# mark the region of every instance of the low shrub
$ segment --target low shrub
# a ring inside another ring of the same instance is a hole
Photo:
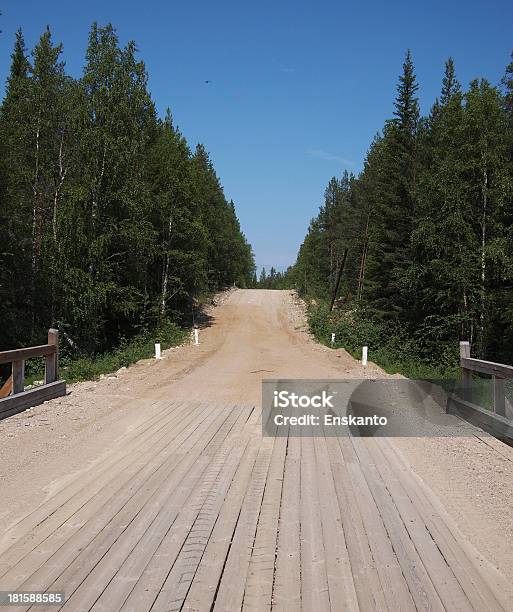
[[[328,303],[311,302],[308,311],[308,318],[311,331],[318,341],[326,345],[347,350],[354,358],[361,359],[362,346],[368,346],[369,359],[389,373],[399,373],[414,379],[435,379],[454,378],[459,376],[458,355],[458,342],[439,341],[435,342],[429,338],[425,338],[420,331],[416,332],[395,321],[383,321],[374,319],[361,307],[349,304],[343,309],[337,309],[330,313]],[[335,333],[335,344],[331,344],[331,333]]]

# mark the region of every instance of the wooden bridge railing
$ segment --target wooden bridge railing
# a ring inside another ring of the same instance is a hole
[[[48,332],[48,344],[37,346],[0,352],[0,365],[12,363],[12,374],[6,383],[0,390],[0,419],[7,417],[52,398],[64,395],[66,391],[65,382],[58,379],[59,372],[58,357],[58,331],[51,328]],[[44,384],[29,390],[25,391],[25,360],[37,357],[45,357],[45,373]]]
[[[470,357],[470,342],[460,342],[461,389],[460,393],[449,396],[448,411],[454,413],[467,420],[495,436],[505,440],[509,443],[513,443],[513,413],[510,405],[506,398],[504,385],[506,379],[513,379],[513,366],[476,359]],[[491,376],[492,380],[492,410],[487,409],[475,403],[478,399],[472,396],[475,385],[472,376],[474,372]]]
[[[493,412],[500,416],[506,417],[506,400],[504,386],[505,379],[513,379],[513,366],[471,358],[470,355],[470,342],[460,342],[460,361],[462,377],[462,383],[464,398],[468,401],[472,401],[472,372],[476,372],[488,375],[492,377],[493,400],[492,404]]]

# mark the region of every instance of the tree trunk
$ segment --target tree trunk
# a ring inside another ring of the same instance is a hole
[[[344,252],[343,258],[338,271],[335,285],[330,306],[330,312],[333,310],[335,301],[336,300],[336,296],[338,292],[342,274],[344,269],[347,257],[348,251],[347,247]]]
[[[161,298],[161,314],[162,318],[165,315],[167,303],[167,293],[169,278],[169,267],[170,261],[169,252],[167,252],[165,258],[163,273],[162,281]],[[169,241],[171,236],[172,222],[172,217],[170,214],[168,225],[168,242],[167,246],[169,249]]]
[[[482,210],[481,233],[481,289],[480,294],[481,298],[480,319],[480,342],[481,356],[484,356],[484,340],[485,318],[485,301],[486,295],[485,291],[486,277],[486,259],[485,255],[486,241],[487,219],[488,196],[487,192],[488,182],[488,175],[486,165],[483,171],[482,198]]]
[[[357,296],[357,300],[360,300],[362,298],[363,290],[363,285],[365,274],[365,269],[368,247],[368,238],[369,220],[370,214],[367,215],[364,237],[359,273],[358,280]]]

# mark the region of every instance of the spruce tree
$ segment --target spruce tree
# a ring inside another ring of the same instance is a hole
[[[411,249],[410,238],[414,223],[415,206],[416,158],[417,131],[419,120],[419,109],[417,95],[418,87],[415,76],[411,54],[408,50],[403,65],[403,72],[399,79],[395,104],[395,117],[387,122],[383,131],[382,155],[379,160],[380,189],[377,195],[376,209],[378,220],[373,248],[372,264],[367,272],[376,282],[370,296],[372,307],[377,315],[384,318],[392,318],[401,317],[406,319],[412,315],[411,306],[411,291],[405,273],[411,257]]]

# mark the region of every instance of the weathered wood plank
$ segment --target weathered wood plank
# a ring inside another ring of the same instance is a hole
[[[357,612],[359,607],[343,525],[340,509],[337,499],[334,480],[340,476],[334,473],[329,458],[325,437],[315,437],[314,441],[317,467],[317,486],[320,505],[323,537],[323,543],[325,551],[330,604],[332,610],[352,612]]]
[[[283,488],[280,511],[275,575],[273,597],[273,610],[292,612],[299,611],[301,607],[300,524],[300,482],[301,442],[298,437],[289,437],[286,454],[283,481]]]
[[[489,582],[484,577],[482,572],[487,563],[482,563],[474,550],[459,531],[456,525],[419,477],[413,472],[400,452],[392,443],[383,438],[382,449],[386,449],[386,458],[396,478],[401,481],[408,496],[433,540],[443,556],[447,564],[459,583],[466,599],[470,602],[472,609],[493,612],[504,611],[511,608],[504,607],[499,598],[501,591],[500,586],[493,591]],[[497,580],[498,586],[504,579],[490,566],[488,568]]]
[[[187,460],[193,460],[204,450],[204,445],[198,444],[204,431],[220,419],[224,418],[222,414],[208,414],[205,406],[205,417],[199,426],[197,420],[200,415],[196,414],[178,434],[162,447],[160,451],[138,459],[136,466],[139,470],[120,488],[112,487],[113,495],[104,497],[100,494],[95,494],[89,503],[84,506],[85,516],[73,515],[46,539],[43,547],[37,547],[0,578],[0,585],[17,584],[30,578],[33,585],[49,586],[67,568],[65,581],[67,592],[72,593],[74,581],[78,579],[80,584],[83,577],[76,567],[70,570],[69,566],[80,556],[77,565],[82,568],[87,567],[87,558],[95,565],[94,559],[101,558],[112,542],[116,540],[120,528],[123,532],[123,518],[128,521],[159,490],[163,477],[172,475],[176,479],[182,472],[187,473],[187,464],[179,464],[184,454],[177,454],[176,449],[182,447],[186,453],[195,445],[195,453],[191,453]],[[169,447],[174,442],[176,452],[170,452]]]
[[[249,436],[234,438],[232,432],[228,439],[213,450],[208,467],[183,511],[162,542],[148,569],[148,574],[153,575],[158,572],[161,576],[160,589],[152,606],[153,612],[168,612],[181,610],[217,520],[226,494],[249,441]],[[148,589],[146,575],[142,575],[141,584]],[[104,612],[110,612],[107,607]]]
[[[54,354],[57,350],[57,346],[48,344],[5,351],[0,352],[0,365],[17,361]]]
[[[493,405],[495,414],[500,415],[498,416],[506,417],[506,407],[505,396],[504,379],[503,379],[494,375],[493,380]]]
[[[404,490],[402,483],[394,474],[383,454],[383,444],[381,439],[363,439],[354,441],[360,460],[370,468],[365,474],[374,498],[378,505],[390,538],[416,606],[417,610],[426,610],[441,611],[447,609],[470,610],[468,601],[465,597],[460,586],[425,526],[416,509]]]
[[[22,360],[17,360],[12,362],[12,377],[13,381],[12,390],[13,395],[22,393],[24,391],[25,381],[25,362]],[[15,399],[10,403],[14,403]],[[1,410],[1,403],[0,408]],[[20,403],[21,406],[21,400]]]
[[[94,523],[90,533],[80,534],[67,542],[63,548],[67,548],[66,555],[56,562],[57,555],[52,555],[52,563],[46,563],[42,569],[45,574],[36,573],[22,587],[28,589],[65,590],[69,598],[62,609],[73,611],[91,608],[144,534],[150,531],[160,513],[172,503],[178,486],[184,478],[190,491],[194,488],[195,478],[187,478],[193,469],[193,474],[208,462],[208,457],[201,459],[207,441],[215,443],[217,436],[226,434],[222,427],[229,414],[225,411],[211,411],[212,419],[205,424],[206,428],[196,427],[185,440],[180,453],[172,453],[171,459],[165,462],[165,470],[159,470],[151,480],[119,511],[111,512],[113,518],[108,524],[108,530]],[[51,583],[52,573],[55,579]]]
[[[198,407],[179,403],[156,411],[152,418],[119,439],[120,446],[98,459],[97,463],[46,500],[30,513],[6,529],[0,547],[0,576],[63,524],[79,510],[85,510],[85,505],[94,503],[95,495],[99,493],[103,502],[115,494],[128,479],[149,462],[152,455],[156,455],[175,438],[194,416]],[[167,428],[169,422],[173,422],[172,437]],[[131,403],[140,404],[140,400],[135,400]],[[160,405],[164,402],[151,402]]]
[[[447,405],[447,412],[451,414],[455,414],[493,435],[513,441],[513,421],[503,416],[494,413],[468,401],[465,401],[454,395],[449,395]]]
[[[184,603],[183,610],[198,612],[211,609],[223,571],[225,562],[230,548],[237,525],[242,504],[248,488],[260,444],[259,438],[249,428],[250,442],[246,447],[233,480],[219,512],[219,516],[207,545]],[[141,597],[147,589],[145,582],[141,581],[127,602],[127,606],[122,608],[123,612],[136,612],[140,609]]]
[[[413,600],[403,576],[401,568],[389,538],[382,518],[368,487],[364,474],[367,467],[359,462],[353,444],[353,439],[348,437],[338,439],[347,465],[347,469],[355,494],[373,557],[376,563],[376,567],[383,589],[383,594],[390,610],[410,612],[415,609]]]
[[[243,603],[245,582],[251,556],[251,551],[254,543],[258,519],[263,497],[274,440],[270,438],[262,438],[259,451],[252,471],[248,488],[241,508],[240,515],[227,558],[213,609],[219,612],[241,609]]]
[[[330,608],[326,561],[322,530],[320,505],[316,482],[318,477],[314,451],[312,431],[305,428],[301,437],[301,478],[300,501],[301,536],[301,601],[303,609],[322,612]]]
[[[461,367],[469,370],[491,375],[496,375],[505,378],[513,378],[513,366],[467,357],[463,357],[460,359]]]
[[[376,565],[376,561],[373,556],[361,514],[358,499],[352,487],[347,464],[337,437],[327,437],[326,441],[333,472],[335,476],[334,482],[350,559],[353,578],[358,599],[359,609],[364,612],[384,611],[388,610]]]
[[[262,437],[257,414],[251,407],[217,406],[181,404],[164,407],[156,401],[148,420],[118,439],[116,449],[55,494],[13,530],[10,537],[23,536],[5,551],[0,564],[0,588],[64,590],[69,598],[64,610],[144,612],[151,610],[260,610],[338,610],[373,612],[377,610],[502,610],[500,605],[456,533],[440,515],[406,466],[398,460],[388,441],[325,437]]]
[[[16,414],[41,403],[48,400],[66,395],[66,385],[65,381],[56,381],[56,382],[18,393],[9,396],[0,400],[0,420]]]
[[[257,530],[246,581],[243,606],[243,610],[269,611],[271,609],[279,519],[284,472],[285,456],[287,448],[287,427],[281,426],[274,444],[262,505],[258,522]]]
[[[462,367],[461,372],[461,378],[463,397],[466,401],[471,401],[472,397],[472,376],[471,371]],[[470,358],[470,343],[467,341],[460,341],[460,356],[461,360],[465,359]]]

